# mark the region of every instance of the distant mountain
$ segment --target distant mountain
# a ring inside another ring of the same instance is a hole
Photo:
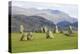
[[[78,22],[74,22],[73,24],[72,22],[72,26],[76,27],[77,29],[78,27]]]
[[[57,22],[57,26],[62,29],[64,29],[62,30],[66,29],[70,26],[72,26],[73,30],[77,30],[78,26],[78,22],[71,23],[67,21],[62,21],[58,23]]]
[[[46,26],[49,28],[52,28],[52,30],[55,26],[55,24],[52,24],[54,23],[40,16],[32,16],[18,15],[13,15],[11,19],[11,28],[12,32],[17,31],[19,31],[20,28],[19,28],[21,24],[23,24],[25,29],[25,31],[36,31],[40,30],[41,27]]]
[[[22,23],[25,27],[26,28],[25,32],[26,31],[34,30],[32,31],[40,29],[40,27],[45,26],[53,28],[52,29],[56,26],[54,25],[57,25],[62,28],[67,28],[68,26],[69,25],[74,26],[72,27],[77,28],[78,25],[76,24],[79,24],[74,22],[78,22],[78,19],[70,16],[66,13],[62,11],[58,10],[46,9],[42,9],[40,10],[36,8],[27,8],[27,9],[15,6],[13,6],[11,7],[12,13],[12,19],[11,17],[12,24],[11,29],[12,27],[12,31],[19,31],[19,27]]]
[[[64,27],[62,26],[66,27],[70,25],[71,25],[71,23],[67,21],[62,21],[56,24],[60,27]]]
[[[68,14],[63,12],[63,11],[58,10],[46,9],[42,9],[40,10],[36,8],[29,8],[27,9],[15,6],[12,6],[12,15],[16,14],[20,14],[28,16],[32,16],[32,15],[36,16],[40,16],[45,18],[46,19],[47,19],[55,23],[56,24],[61,21],[65,21],[64,20],[68,21],[72,23],[77,21],[77,19],[69,16]]]
[[[70,22],[66,21],[60,21],[62,22],[58,22],[57,25],[60,29],[66,30],[71,24]]]
[[[72,24],[73,29],[77,31],[78,29],[78,21],[73,23]]]

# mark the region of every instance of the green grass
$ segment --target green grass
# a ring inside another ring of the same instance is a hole
[[[44,51],[57,50],[71,49],[77,49],[78,47],[78,36],[76,32],[75,34],[74,32],[73,37],[66,36],[63,34],[58,33],[54,33],[54,39],[47,39],[45,38],[45,34],[43,33],[33,33],[33,40],[29,41],[20,41],[20,37],[21,39],[20,34],[21,33],[11,33],[12,45],[12,51],[13,53],[18,52],[26,52],[39,51]]]

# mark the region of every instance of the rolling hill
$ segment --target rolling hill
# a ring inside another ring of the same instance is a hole
[[[21,24],[23,24],[25,29],[25,31],[37,31],[41,29],[41,27],[46,26],[49,28],[54,28],[55,26],[56,25],[52,22],[40,16],[32,16],[18,15],[14,15],[13,17],[12,15],[11,22],[11,29],[14,33],[14,31],[19,31],[19,28]]]

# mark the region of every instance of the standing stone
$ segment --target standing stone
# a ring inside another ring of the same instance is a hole
[[[22,35],[20,40],[22,41],[23,40],[27,40],[27,33],[23,33],[23,35]]]
[[[48,30],[46,26],[44,28],[43,26],[43,31],[45,34]]]
[[[22,25],[20,25],[20,33],[23,33],[24,31],[24,26]]]
[[[47,39],[50,38],[49,33],[49,31],[46,32],[46,37]]]
[[[72,27],[70,25],[68,29],[69,34],[70,34],[74,33],[72,31]]]
[[[45,25],[44,29],[45,34],[48,30],[46,26]]]
[[[32,40],[32,32],[29,32],[27,35],[27,40]]]
[[[56,27],[56,33],[59,33],[57,24]]]
[[[67,33],[64,34],[67,36],[72,36],[73,31],[72,33],[72,27],[70,26],[69,25]]]
[[[43,27],[41,27],[41,32],[45,32],[43,30]]]
[[[52,31],[49,31],[49,34],[50,38],[54,38]]]
[[[20,31],[21,39],[19,40],[23,40],[24,36],[24,29],[23,25],[20,25]]]
[[[48,39],[49,38],[53,39],[54,37],[52,32],[51,31],[47,31],[46,34],[46,38]]]

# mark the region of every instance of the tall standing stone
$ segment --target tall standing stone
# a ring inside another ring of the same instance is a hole
[[[56,31],[55,29],[56,33],[59,33],[58,26],[56,24]]]
[[[49,31],[48,30],[46,26],[44,28],[45,32]]]
[[[24,36],[24,29],[23,25],[20,25],[20,31],[21,39],[19,40],[23,40]]]
[[[74,33],[72,31],[72,26],[69,26],[68,30],[69,34],[70,34]]]
[[[20,33],[23,33],[24,31],[24,26],[22,25],[20,25]]]
[[[49,34],[50,38],[54,38],[52,31],[49,31]]]
[[[41,27],[41,32],[45,32],[43,30],[43,27]]]

